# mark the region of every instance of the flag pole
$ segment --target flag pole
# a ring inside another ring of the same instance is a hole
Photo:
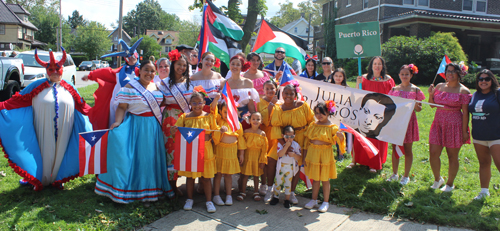
[[[433,86],[434,84],[436,79],[438,75],[439,74],[436,74],[434,79],[432,83]]]

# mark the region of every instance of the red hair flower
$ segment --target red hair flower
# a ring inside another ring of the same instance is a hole
[[[199,86],[195,86],[193,90],[193,92],[197,92],[202,94],[205,98],[208,98],[208,95],[204,88],[200,85]]]
[[[329,101],[325,101],[326,106],[330,115],[333,115],[336,111],[336,103],[332,100],[327,100]]]
[[[418,74],[418,70],[417,66],[413,64],[409,64],[408,67],[412,70],[413,74]]]
[[[248,61],[244,63],[242,67],[242,72],[246,72],[250,67],[251,65],[252,64]]]
[[[220,59],[216,58],[216,60],[214,64],[214,67],[219,68],[221,64],[221,63]]]
[[[181,55],[177,49],[174,49],[174,50],[168,53],[170,61],[173,62],[179,60],[181,57]]]

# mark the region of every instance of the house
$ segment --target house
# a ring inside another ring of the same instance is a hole
[[[167,54],[171,51],[175,49],[175,46],[180,44],[178,40],[178,36],[179,32],[175,31],[154,30],[146,30],[146,34],[147,36],[155,38],[157,42],[162,48],[161,53]]]
[[[118,27],[109,32],[108,38],[110,38],[112,42],[112,44],[110,48],[111,49],[106,52],[108,53],[118,52],[119,40],[119,29]],[[122,40],[126,42],[126,43],[130,45],[131,37],[124,31],[126,30],[122,30]],[[112,61],[110,62],[109,62],[111,67],[117,67],[117,57],[111,57]]]
[[[0,50],[12,50],[14,46],[23,49],[31,49],[38,46],[47,45],[41,42],[34,39],[34,32],[39,29],[31,23],[28,19],[30,13],[18,4],[7,4],[2,0],[0,0]]]
[[[431,32],[454,32],[469,59],[484,67],[500,71],[500,1],[496,0],[336,0],[332,1],[324,0],[314,0],[315,3],[323,4],[324,24],[334,16],[335,24],[347,24],[359,22],[376,21],[380,22],[381,43],[387,41],[390,37],[402,35],[407,36],[414,36],[421,38],[430,36]],[[324,37],[326,28],[318,28],[324,35],[315,34],[315,50],[322,53],[329,44],[325,44]]]
[[[308,43],[311,43],[313,39],[314,32],[313,28],[309,26],[309,22],[301,16],[299,19],[285,25],[281,30],[297,36],[307,41],[311,41]],[[311,29],[311,32],[308,31]]]

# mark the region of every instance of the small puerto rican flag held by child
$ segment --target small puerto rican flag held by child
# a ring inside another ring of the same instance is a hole
[[[308,177],[305,173],[304,166],[301,166],[300,169],[300,173],[299,173],[300,175],[299,176],[301,180],[305,183],[307,189],[311,189],[312,187],[313,180]]]
[[[100,174],[107,173],[107,154],[108,134],[109,128],[104,130],[100,130],[89,132],[79,133],[79,164],[80,170],[79,177],[89,174]]]
[[[175,135],[175,139],[174,164],[174,169],[179,171],[194,172],[203,172],[204,168],[205,130],[203,129],[184,127],[178,127]]]
[[[232,131],[236,131],[240,129],[240,125],[238,117],[238,112],[236,104],[232,94],[231,89],[228,83],[226,82],[221,92],[227,106],[227,120],[229,124]]]

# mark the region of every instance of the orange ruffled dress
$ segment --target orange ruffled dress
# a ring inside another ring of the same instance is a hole
[[[205,134],[211,134],[212,132],[208,130],[219,130],[220,128],[216,123],[216,114],[208,114],[204,116],[192,117],[186,117],[186,114],[182,114],[178,119],[174,126],[181,127],[189,127],[193,128],[206,129]],[[212,143],[210,140],[205,140],[204,157],[204,172],[195,172],[179,171],[178,174],[180,176],[184,176],[192,178],[202,177],[207,178],[213,178],[216,172],[215,163],[215,158]]]
[[[240,122],[240,129],[234,132],[231,129],[228,122],[222,119],[220,115],[218,115],[216,120],[219,127],[226,126],[229,130],[223,134],[219,131],[213,133],[213,139],[215,147],[215,157],[216,167],[217,173],[228,174],[235,174],[241,172],[240,166],[238,158],[238,150],[244,150],[247,148],[245,140],[243,136],[243,128]],[[221,142],[223,135],[229,136],[233,136],[237,137],[237,141],[233,143],[225,143]]]
[[[278,159],[277,154],[277,140],[271,138],[272,128],[271,124],[271,120],[269,117],[269,113],[268,109],[269,103],[263,98],[261,98],[260,102],[257,103],[257,111],[261,113],[262,117],[262,123],[260,127],[266,134],[267,139],[268,143],[267,148],[267,157],[270,157],[276,160]],[[278,107],[279,109],[279,105],[273,105],[274,109],[272,110],[277,110]],[[273,150],[274,148],[274,151],[270,151]]]
[[[244,137],[246,141],[247,148],[245,151],[244,160],[243,164],[241,168],[241,173],[245,175],[252,176],[261,176],[264,170],[259,168],[259,164],[264,163],[262,164],[267,164],[267,156],[268,142],[267,137],[259,134],[253,133],[244,133]]]
[[[314,113],[308,104],[305,102],[299,107],[295,108],[291,110],[283,111],[280,106],[274,108],[272,113],[271,120],[271,139],[279,139],[283,138],[282,133],[282,128],[289,125],[295,127],[295,141],[300,145],[301,149],[304,149],[305,133],[307,126],[312,122],[314,122]],[[270,156],[277,155],[277,153],[271,153]],[[299,166],[302,165],[302,161],[299,161]],[[277,148],[270,150],[276,152]],[[299,130],[296,128],[303,128]]]
[[[307,150],[307,154],[305,160],[306,164],[305,169],[305,174],[311,179],[315,181],[327,181],[330,179],[336,179],[337,177],[335,156],[333,150],[333,145],[338,144],[341,153],[345,153],[346,146],[345,139],[342,143],[336,135],[339,130],[338,126],[334,124],[330,125],[319,125],[314,122],[312,122],[308,127],[305,133],[306,140],[305,141],[305,150]],[[315,145],[309,141],[316,140],[331,143],[327,145]]]

